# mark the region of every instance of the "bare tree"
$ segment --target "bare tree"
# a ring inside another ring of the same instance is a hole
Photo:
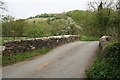
[[[8,10],[7,9],[6,2],[4,2],[1,0],[0,3],[0,22],[5,15]]]
[[[1,0],[0,3],[0,10],[8,11],[6,8],[6,2],[4,2]]]
[[[91,11],[95,11],[97,13],[95,14],[97,21],[96,20],[97,23],[97,27],[101,28],[100,29],[100,33],[101,31],[100,35],[103,36],[101,35],[112,34],[112,36],[114,32],[116,34],[114,35],[119,35],[118,28],[120,30],[119,24],[120,20],[119,21],[120,17],[119,15],[118,15],[119,14],[120,14],[120,12],[119,9],[120,11],[120,0],[116,1],[117,0],[97,0],[93,2],[91,2],[88,4],[89,8]],[[117,13],[115,12],[119,12],[119,13],[118,14]],[[113,30],[112,32],[111,34],[111,30]]]
[[[115,1],[105,0],[99,0],[97,1],[96,1],[88,3],[89,9],[93,11],[98,11],[100,7],[101,8],[113,8],[114,10],[115,6]]]

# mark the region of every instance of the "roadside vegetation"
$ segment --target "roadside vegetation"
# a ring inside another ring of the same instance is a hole
[[[120,42],[114,42],[110,43],[111,42],[107,43],[107,44],[102,51],[102,53],[100,50],[97,54],[96,59],[94,63],[95,64],[91,64],[93,65],[86,71],[86,74],[87,78],[93,78],[91,79],[96,80],[96,78],[106,78],[106,80],[109,80],[111,78],[116,79],[120,79]]]
[[[6,65],[15,63],[21,61],[28,59],[33,59],[33,57],[38,56],[44,55],[45,54],[51,50],[50,48],[45,48],[41,49],[30,51],[25,52],[13,55],[7,56],[2,56],[2,64],[3,66]]]
[[[99,41],[100,38],[99,37],[87,36],[81,36],[80,39],[82,41]]]
[[[108,10],[109,9],[107,8],[103,8],[103,2],[101,2],[98,8],[98,13],[97,18],[98,16],[99,21],[96,21],[99,23],[98,26],[102,26],[104,27],[101,27],[100,32],[101,33],[104,35],[105,35],[104,33],[107,33],[105,34],[111,36],[112,40],[112,41],[106,43],[102,50],[100,50],[97,54],[96,59],[94,63],[92,65],[86,72],[86,76],[87,78],[91,78],[93,80],[99,79],[103,78],[107,80],[111,79],[111,78],[116,80],[119,79],[120,79],[120,33],[119,35],[120,31],[120,5],[120,1],[118,0],[118,2],[116,8],[116,13],[113,9],[112,13],[114,14],[114,17],[109,15],[110,11],[107,15],[106,9]],[[111,11],[112,9],[113,8],[109,8]],[[102,13],[105,11],[106,13]],[[95,9],[94,5],[93,8]],[[90,5],[92,5],[91,3]],[[109,21],[110,19],[110,23]],[[111,3],[112,5],[112,2]],[[108,17],[110,18],[107,18]]]

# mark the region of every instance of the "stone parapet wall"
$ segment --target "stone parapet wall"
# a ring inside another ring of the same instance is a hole
[[[100,49],[103,49],[106,44],[106,42],[108,42],[112,40],[113,39],[109,36],[103,36],[100,38],[99,45]]]
[[[60,45],[71,42],[78,40],[79,40],[79,36],[73,35],[66,35],[64,36],[55,36],[40,38],[36,38],[24,40],[20,40],[8,41],[4,44],[5,48],[6,49],[4,49],[2,54],[5,55],[9,56],[14,54],[18,54],[23,52],[28,51],[39,49],[46,48],[53,48]]]

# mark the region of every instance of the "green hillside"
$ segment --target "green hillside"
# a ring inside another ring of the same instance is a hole
[[[27,19],[26,22],[29,23],[35,23],[42,22],[48,20],[48,18],[34,18],[30,19]]]

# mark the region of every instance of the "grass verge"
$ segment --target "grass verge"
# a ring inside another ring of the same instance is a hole
[[[82,41],[99,41],[99,38],[98,37],[88,36],[81,36],[80,39]]]
[[[16,55],[8,56],[2,56],[2,64],[3,66],[6,65],[14,63],[25,60],[26,59],[28,59],[35,56],[39,56],[45,54],[51,50],[50,48],[42,48],[44,49],[40,49],[26,52],[17,54]]]

